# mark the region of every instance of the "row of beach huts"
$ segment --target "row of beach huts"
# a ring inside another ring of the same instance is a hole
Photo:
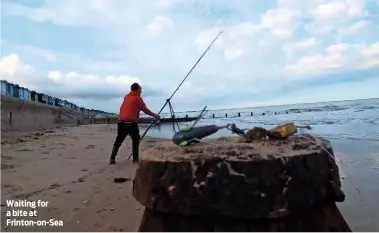
[[[49,105],[66,109],[72,110],[78,112],[84,113],[88,117],[94,116],[99,113],[104,113],[103,111],[95,110],[77,106],[76,104],[54,97],[48,95],[43,93],[39,93],[33,90],[20,86],[17,84],[10,83],[4,80],[1,80],[1,94],[21,99]]]

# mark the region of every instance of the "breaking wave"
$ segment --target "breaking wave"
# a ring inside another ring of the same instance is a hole
[[[348,109],[348,107],[343,107],[332,105],[328,105],[318,108],[291,108],[286,111],[293,112],[315,112],[332,111],[339,111]]]

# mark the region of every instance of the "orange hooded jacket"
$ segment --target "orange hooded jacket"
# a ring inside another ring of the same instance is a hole
[[[120,111],[118,116],[118,120],[121,121],[135,121],[139,118],[139,114],[141,110],[142,111],[146,114],[151,116],[155,118],[156,114],[150,111],[146,106],[140,94],[134,91],[131,91],[130,93],[125,96],[122,104],[120,108]]]

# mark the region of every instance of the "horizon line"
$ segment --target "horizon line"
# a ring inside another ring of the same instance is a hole
[[[352,99],[333,101],[328,101],[310,102],[297,103],[287,104],[267,105],[249,106],[233,108],[228,108],[212,109],[208,110],[211,111],[219,111],[226,110],[243,109],[252,108],[269,107],[273,107],[284,106],[288,105],[288,106],[300,104],[310,104],[325,103],[340,102],[351,101],[368,100],[375,99],[379,99],[379,97],[371,97],[373,98],[356,99]],[[189,111],[180,111],[175,113],[198,112],[202,110],[191,110]],[[166,112],[164,112],[162,113],[166,113]]]

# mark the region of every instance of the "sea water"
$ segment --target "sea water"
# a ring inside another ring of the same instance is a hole
[[[374,99],[360,100],[318,103],[261,107],[233,109],[213,110],[209,111],[204,118],[199,121],[197,126],[210,124],[223,125],[234,123],[240,128],[245,128],[262,127],[269,129],[283,122],[293,121],[297,125],[310,125],[312,128],[311,133],[329,139],[343,139],[379,141],[379,98]],[[155,127],[150,130],[148,134],[150,136],[166,138],[171,138],[174,132],[172,124],[166,124],[159,127]],[[184,117],[187,113],[189,117],[199,115],[199,111],[183,112],[174,114],[178,117]],[[227,136],[232,134],[227,130],[221,130],[210,137]],[[181,123],[178,125],[182,128],[187,124],[191,125],[192,121],[187,123]],[[145,128],[141,126],[141,132]],[[228,117],[224,116],[228,113]],[[240,117],[237,116],[240,112]]]

